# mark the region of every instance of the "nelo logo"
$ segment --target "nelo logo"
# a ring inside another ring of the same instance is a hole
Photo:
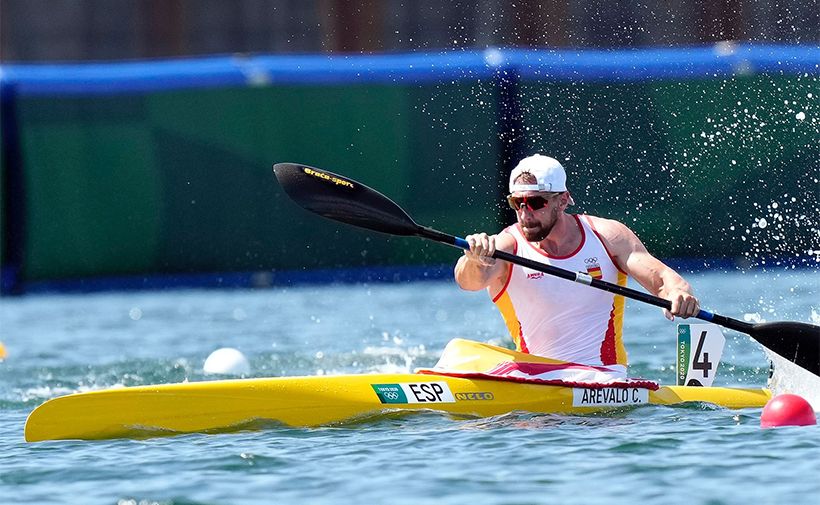
[[[456,393],[454,397],[458,400],[486,400],[486,401],[494,399],[494,394],[490,392],[470,392],[468,393]]]

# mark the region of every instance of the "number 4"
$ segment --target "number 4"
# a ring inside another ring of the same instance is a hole
[[[706,331],[702,331],[699,338],[692,366],[693,369],[699,370],[703,371],[703,377],[705,378],[709,376],[709,370],[713,369],[713,365],[709,358],[709,352],[704,352],[701,361],[701,355],[703,348],[703,346],[707,333]]]

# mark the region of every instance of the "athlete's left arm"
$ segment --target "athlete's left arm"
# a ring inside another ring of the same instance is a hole
[[[633,231],[623,224],[617,221],[599,218],[591,218],[596,229],[619,268],[631,276],[652,294],[670,301],[672,306],[671,312],[664,309],[664,313],[670,320],[676,315],[686,318],[696,315],[700,309],[698,299],[694,296],[691,285],[675,271],[648,252],[646,248]]]

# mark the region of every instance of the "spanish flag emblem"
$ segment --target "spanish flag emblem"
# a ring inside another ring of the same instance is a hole
[[[594,265],[592,266],[587,266],[587,269],[588,273],[592,278],[597,279],[601,279],[602,277],[602,270],[600,266],[598,265]]]

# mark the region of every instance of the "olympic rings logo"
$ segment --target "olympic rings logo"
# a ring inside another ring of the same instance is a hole
[[[587,258],[583,261],[587,264],[597,264],[598,262],[598,258],[596,257],[589,257],[591,258]]]
[[[394,391],[387,391],[382,393],[385,398],[389,400],[396,400],[400,397],[399,396],[398,392]]]

